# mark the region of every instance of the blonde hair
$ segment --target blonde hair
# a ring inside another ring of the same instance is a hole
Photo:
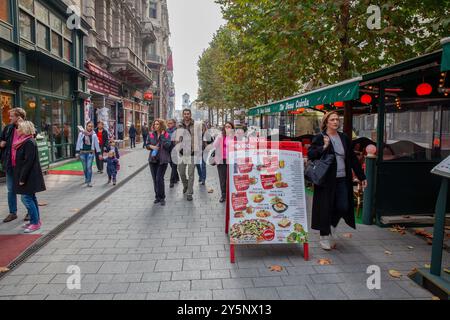
[[[20,121],[22,122],[18,123],[18,128],[22,134],[27,135],[35,135],[36,131],[34,124],[30,121]]]
[[[18,108],[14,108],[9,111],[10,113],[14,113],[16,115],[14,116],[21,117],[22,119],[26,119],[26,111],[22,108],[16,107]]]
[[[321,126],[321,131],[323,131],[327,130],[327,126],[329,118],[333,115],[337,115],[339,118],[339,113],[335,111],[330,111],[323,116]]]
[[[165,120],[161,119],[158,119],[154,120],[154,121],[152,125],[154,128],[154,124],[157,122],[159,123],[160,127],[160,131],[165,131],[167,127]]]

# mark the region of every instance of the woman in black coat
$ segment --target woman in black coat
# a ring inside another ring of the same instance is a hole
[[[21,121],[18,127],[18,137],[13,139],[12,152],[12,162],[14,169],[14,187],[16,194],[22,194],[21,200],[27,209],[30,216],[30,223],[23,226],[25,227],[24,233],[30,233],[39,230],[41,226],[39,207],[37,199],[35,194],[46,190],[44,179],[39,161],[38,150],[36,142],[34,138],[35,130],[33,123],[29,121]]]
[[[161,119],[155,120],[153,126],[155,130],[148,135],[146,145],[147,149],[151,151],[149,157],[149,164],[154,184],[155,198],[154,204],[159,203],[163,206],[165,205],[165,193],[164,176],[171,159],[170,154],[172,144],[170,136],[166,129],[166,125],[165,121]]]
[[[337,131],[341,123],[337,112],[330,112],[324,116],[321,127],[322,133],[315,136],[309,149],[308,154],[309,160],[319,160],[324,153],[335,154],[335,160],[327,173],[325,181],[322,186],[314,185],[314,192],[312,214],[312,229],[320,230],[320,244],[323,249],[329,250],[336,246],[334,242],[336,238],[334,228],[336,228],[341,218],[352,228],[356,229],[354,212],[352,170],[353,170],[365,189],[367,183],[363,170],[351,146],[351,140],[343,133]],[[330,243],[330,234],[334,239]]]

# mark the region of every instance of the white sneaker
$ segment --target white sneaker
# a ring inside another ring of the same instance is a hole
[[[327,250],[327,251],[332,249],[332,247],[330,243],[330,236],[320,236],[320,245],[322,249]]]
[[[331,247],[334,249],[336,246],[336,241],[338,240],[338,236],[336,230],[337,229],[331,226]]]

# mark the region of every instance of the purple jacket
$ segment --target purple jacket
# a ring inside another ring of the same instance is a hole
[[[169,133],[165,131],[163,131],[158,139],[157,133],[155,132],[151,132],[148,136],[146,144],[146,147],[151,145],[154,146],[159,146],[158,156],[159,164],[165,164],[169,163],[171,159],[170,157],[170,153],[172,145],[172,144]],[[151,155],[151,151],[149,155],[149,161],[151,156]]]

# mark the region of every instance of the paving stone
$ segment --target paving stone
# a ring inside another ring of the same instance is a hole
[[[37,274],[41,273],[42,270],[48,266],[48,263],[25,263],[13,270],[12,274],[15,275],[30,275]]]
[[[85,282],[82,280],[81,282],[80,289],[71,289],[67,288],[66,284],[63,284],[64,288],[64,289],[61,294],[65,295],[82,294],[88,294],[95,293],[95,292],[99,285],[97,282]]]
[[[171,279],[172,272],[154,272],[152,273],[144,273],[142,278],[141,280],[142,282],[161,281],[167,281]]]
[[[224,289],[235,289],[246,288],[250,288],[254,287],[254,282],[253,284],[252,278],[233,278],[231,279],[222,279],[222,284]]]
[[[52,294],[56,295],[61,293],[66,287],[65,285],[61,284],[38,284],[34,286],[34,288],[27,294],[34,295],[44,294],[47,295]]]
[[[314,298],[310,291],[309,290],[306,285],[298,285],[296,286],[289,286],[277,287],[277,290],[279,295],[282,300],[313,300]]]
[[[216,300],[244,300],[246,299],[244,290],[242,289],[225,289],[221,290],[213,290],[213,299]]]
[[[201,273],[201,278],[204,279],[226,279],[230,278],[230,271],[228,270],[202,270]]]
[[[128,262],[105,262],[101,267],[98,272],[98,273],[102,274],[121,274],[125,273],[130,263]]]
[[[381,288],[380,290],[374,289],[373,291],[379,296],[383,299],[411,299],[413,296],[406,290],[400,286],[398,281],[382,281],[381,284]]]
[[[340,274],[316,274],[314,275],[310,275],[311,280],[312,279],[314,283],[320,284],[331,283],[341,283],[345,281],[338,275]]]
[[[349,298],[353,300],[360,299],[378,299],[379,297],[374,290],[369,290],[367,287],[366,283],[355,284],[347,283],[342,283],[338,284],[339,287]]]
[[[143,282],[139,283],[131,283],[128,288],[128,293],[140,293],[157,292],[160,286],[160,282]]]
[[[154,270],[156,263],[156,261],[134,261],[130,262],[128,267],[127,269],[127,273],[142,273],[147,272],[145,273],[151,272]]]
[[[348,300],[348,298],[346,294],[336,285],[338,284],[306,284],[307,287],[315,299],[320,300]]]
[[[131,301],[140,300],[146,300],[147,294],[145,293],[130,294],[126,293],[128,294],[115,294],[113,298],[113,300],[133,300]]]
[[[176,291],[172,292],[162,292],[148,293],[146,299],[147,300],[179,300],[180,294],[180,292]]]
[[[154,269],[155,272],[166,271],[180,271],[182,270],[183,260],[179,259],[174,259],[172,260],[158,260]]]
[[[181,291],[180,294],[180,299],[183,300],[211,300],[213,296],[212,291],[213,290],[193,290],[191,291]]]
[[[80,296],[80,300],[112,300],[114,296],[113,294],[85,294]]]
[[[111,282],[125,282],[130,283],[137,282],[141,282],[143,275],[142,273],[128,273],[126,274],[115,274]]]
[[[182,291],[189,291],[191,286],[191,282],[189,281],[164,281],[166,282],[161,282],[159,290],[159,292]]]
[[[210,260],[208,259],[184,259],[183,262],[183,270],[209,270],[210,268]]]
[[[273,287],[282,286],[284,285],[280,277],[262,277],[258,278],[254,278],[252,279],[255,287]]]
[[[130,284],[128,283],[101,283],[97,288],[95,292],[95,293],[102,294],[121,293],[126,293]]]
[[[276,288],[269,287],[267,288],[248,288],[244,289],[246,296],[248,300],[279,300],[280,298],[276,289]]]
[[[213,289],[222,289],[222,281],[219,279],[212,279],[210,280],[192,280],[191,283],[191,289],[194,290]]]
[[[33,288],[36,285],[32,284],[22,285],[18,284],[20,285],[8,285],[0,287],[0,296],[8,296],[25,295],[29,293]]]
[[[413,281],[411,280],[407,280],[403,281],[400,281],[396,282],[399,286],[407,291],[412,297],[417,298],[430,298],[433,296],[430,292],[425,289],[421,287]],[[383,287],[383,282],[382,285]]]
[[[201,278],[201,274],[199,270],[194,270],[190,271],[183,271],[173,272],[172,275],[172,280],[188,280],[199,279]]]

